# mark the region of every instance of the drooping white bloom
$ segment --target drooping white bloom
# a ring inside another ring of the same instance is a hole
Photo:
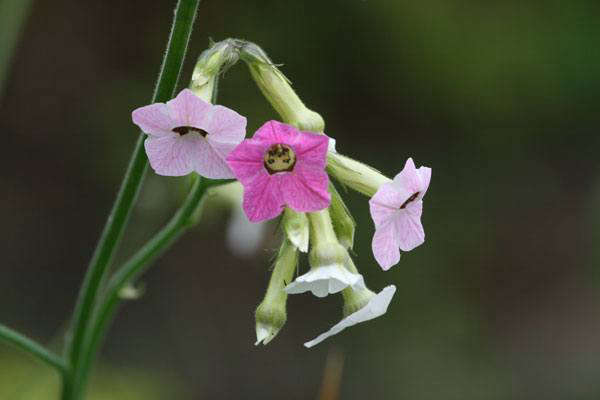
[[[338,324],[334,325],[331,329],[312,340],[304,343],[305,347],[310,348],[318,344],[324,340],[340,332],[349,327],[378,317],[386,313],[389,305],[396,291],[394,284],[386,287],[379,293],[375,295],[374,293],[366,305],[342,319]]]
[[[313,247],[309,255],[309,260],[311,267],[310,271],[300,276],[293,282],[286,286],[285,291],[289,294],[297,294],[311,291],[316,297],[324,297],[330,294],[338,293],[348,287],[354,288],[356,290],[365,288],[363,276],[358,273],[352,272],[347,267],[352,262],[347,251],[341,244],[331,241],[318,242],[318,239],[316,244],[313,243]],[[310,216],[314,219],[314,214]]]
[[[347,270],[343,265],[337,264],[330,264],[332,265],[320,266],[312,269],[307,273],[298,277],[295,281],[288,285],[285,289],[288,294],[297,294],[310,291],[317,297],[325,297],[329,294],[337,293],[343,290],[347,287],[351,287],[357,290],[365,287],[362,275],[353,273]]]

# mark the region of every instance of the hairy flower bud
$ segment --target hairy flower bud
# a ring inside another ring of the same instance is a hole
[[[255,314],[256,320],[256,334],[257,338],[256,345],[261,343],[266,345],[277,335],[287,320],[286,310],[287,294],[284,289],[287,283],[291,281],[297,266],[298,258],[298,252],[296,247],[288,240],[284,239],[276,260],[275,264],[264,299],[258,307]]]
[[[216,80],[215,79],[220,73],[224,72],[239,60],[239,41],[232,39],[228,39],[213,44],[199,56],[193,72],[190,88],[197,96],[208,102],[211,100],[212,94]]]

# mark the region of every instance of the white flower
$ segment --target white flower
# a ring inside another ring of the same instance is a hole
[[[346,328],[378,317],[386,313],[388,307],[396,291],[396,287],[393,285],[385,287],[380,293],[372,296],[366,305],[342,319],[342,321],[335,325],[328,331],[320,335],[311,341],[304,343],[305,347],[309,348],[314,346],[326,339],[342,331]]]
[[[265,324],[258,322],[256,324],[256,334],[257,340],[254,344],[257,346],[262,343],[263,345],[267,345],[270,341],[274,339],[279,332],[282,327],[277,327],[273,325]]]
[[[246,258],[254,256],[259,249],[264,240],[267,230],[268,223],[264,222],[256,223],[252,223],[248,220],[240,206],[233,206],[230,218],[227,228],[226,239],[227,246],[236,256]]]
[[[267,233],[268,223],[264,222],[258,223],[251,223],[245,215],[242,209],[243,187],[238,181],[214,187],[209,190],[216,202],[221,202],[231,209],[231,215],[226,230],[226,244],[230,251],[235,255],[242,258],[246,258],[254,256],[259,249],[264,240]]]
[[[299,277],[284,289],[289,294],[297,294],[309,291],[318,297],[324,297],[330,294],[338,293],[347,287],[351,287],[356,290],[365,288],[364,280],[362,275],[353,273],[349,271],[341,264],[335,264],[313,267],[309,272]]]

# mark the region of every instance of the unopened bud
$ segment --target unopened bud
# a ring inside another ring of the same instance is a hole
[[[194,93],[205,101],[210,103],[216,79],[220,73],[224,72],[239,60],[239,48],[238,41],[234,39],[227,39],[220,42],[214,43],[199,56],[193,72],[190,88]]]
[[[284,289],[287,284],[292,280],[297,266],[298,256],[297,248],[288,240],[284,239],[276,260],[274,268],[269,283],[265,297],[256,310],[256,334],[257,340],[255,344],[267,344],[276,336],[284,325],[287,319],[286,310],[287,294]]]

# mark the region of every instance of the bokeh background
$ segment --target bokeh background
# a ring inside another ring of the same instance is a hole
[[[600,210],[599,127],[600,69],[600,3],[596,0],[497,1],[455,0],[393,1],[382,0],[204,1],[201,5],[180,87],[187,85],[195,59],[212,38],[240,37],[260,44],[292,81],[303,100],[326,118],[326,132],[338,140],[338,151],[367,162],[392,177],[410,156],[433,169],[432,183],[423,206],[427,243],[402,257],[402,263],[385,273],[375,263],[369,246],[373,230],[365,197],[350,192],[345,196],[359,226],[355,249],[357,264],[374,291],[392,283],[399,288],[386,316],[348,330],[312,350],[301,346],[341,318],[341,295],[320,300],[307,295],[289,298],[287,326],[269,346],[254,347],[254,310],[264,294],[277,237],[272,225],[256,253],[244,256],[226,246],[229,212],[223,207],[210,208],[201,225],[173,247],[142,280],[144,296],[121,307],[100,358],[91,390],[92,400],[173,399],[546,399],[597,399],[600,394]],[[3,138],[0,174],[1,321],[58,348],[88,261],[110,207],[138,133],[129,112],[149,101],[166,42],[175,1],[0,0],[0,72],[5,72],[0,89],[0,132]],[[185,180],[157,177],[150,171],[118,261],[122,261],[169,218],[184,194]],[[56,399],[57,377],[34,360],[0,344],[0,399]],[[248,116],[250,133],[275,113],[261,97],[243,64],[238,64],[222,80],[220,102]],[[341,373],[338,394],[335,377]]]

